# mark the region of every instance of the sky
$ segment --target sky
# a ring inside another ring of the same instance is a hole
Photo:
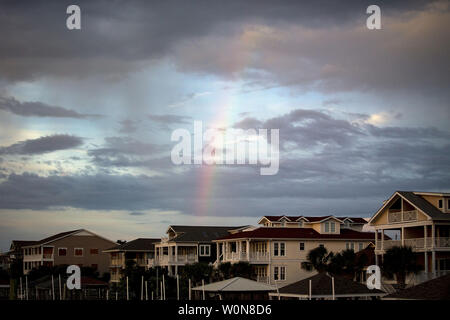
[[[366,9],[373,1],[233,1],[7,1],[0,1],[0,250],[7,250],[12,239],[40,239],[55,233],[81,228],[85,228],[113,240],[163,236],[169,224],[226,225],[255,225],[262,215],[329,215],[370,217],[395,190],[450,192],[450,89],[450,14],[448,1],[378,1],[381,11],[381,30],[368,30]],[[172,131],[181,128],[193,132],[194,121],[202,121],[204,128],[231,129],[279,129],[279,169],[277,174],[262,176],[257,165],[176,165],[171,161]],[[81,30],[68,30],[66,8],[75,3],[81,8]]]

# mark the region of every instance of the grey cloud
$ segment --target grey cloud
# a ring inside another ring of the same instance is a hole
[[[46,136],[35,139],[25,140],[6,147],[0,147],[0,154],[7,155],[31,155],[48,153],[60,150],[72,149],[81,146],[83,143],[83,138],[75,136],[64,134],[56,134],[54,135]]]
[[[148,115],[149,119],[153,121],[164,125],[177,124],[188,124],[189,122],[188,120],[192,118],[188,116],[183,116],[171,114],[165,114],[163,115]]]
[[[170,55],[176,44],[198,39],[209,34],[225,35],[234,33],[243,25],[257,23],[278,26],[293,23],[317,27],[347,25],[366,18],[365,9],[372,2],[354,0],[343,3],[339,1],[317,1],[311,2],[289,1],[231,1],[223,2],[197,1],[193,3],[178,1],[151,2],[139,1],[77,1],[82,10],[82,32],[68,32],[65,25],[65,11],[69,3],[58,1],[51,2],[35,1],[26,4],[15,1],[3,1],[0,8],[4,15],[0,23],[0,36],[3,40],[0,46],[0,72],[2,76],[12,80],[21,80],[47,75],[54,75],[66,77],[78,77],[94,73],[122,74],[132,70],[139,70],[143,65],[153,59]],[[392,14],[410,10],[423,8],[427,1],[385,1],[382,5]]]
[[[135,133],[138,127],[139,121],[127,119],[126,119],[119,122],[120,126],[121,126],[119,132],[124,133]]]
[[[29,117],[33,116],[38,117],[44,117],[67,118],[84,119],[92,117],[99,117],[99,115],[87,114],[82,114],[75,111],[63,108],[59,106],[54,106],[48,105],[44,103],[36,101],[28,102],[20,102],[13,98],[1,97],[0,95],[0,110],[10,112],[17,115]]]
[[[131,137],[109,137],[105,139],[105,145],[98,148],[88,150],[88,155],[92,157],[92,160],[96,165],[104,167],[150,167],[154,166],[161,168],[161,163],[170,162],[169,158],[160,159],[161,153],[166,152],[169,156],[169,146],[161,144],[147,143],[142,142]]]

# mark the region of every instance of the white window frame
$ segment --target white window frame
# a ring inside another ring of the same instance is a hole
[[[74,248],[74,257],[84,257],[84,248]],[[76,250],[80,250],[82,251],[82,255],[76,255]]]
[[[274,266],[273,275],[273,277],[274,281],[278,281],[280,276],[279,269],[279,267],[278,266]]]
[[[279,273],[280,271],[279,276],[279,280],[281,281],[285,281],[286,279],[286,266],[280,266]]]
[[[286,243],[284,242],[274,242],[274,256],[279,257],[285,257],[286,255]],[[283,246],[283,250],[282,248]],[[283,251],[283,255],[282,253]]]
[[[336,225],[335,221],[330,221],[330,233],[336,233]]]
[[[66,247],[58,247],[58,257],[61,256],[59,250],[61,249],[65,249],[66,251],[66,255],[64,256],[67,256],[68,251]]]
[[[330,228],[329,223],[328,221],[324,223],[324,231],[325,233],[329,233]]]
[[[199,256],[204,257],[210,257],[211,255],[211,245],[206,244],[203,244],[199,245]]]
[[[305,251],[305,242],[300,242],[299,245],[299,250],[301,251]],[[302,248],[303,246],[303,250]]]

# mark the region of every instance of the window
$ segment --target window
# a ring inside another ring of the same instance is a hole
[[[299,227],[303,227],[303,221],[299,221],[298,224]]]
[[[450,209],[450,199],[448,199],[447,208],[449,211]]]
[[[90,254],[93,255],[95,255],[99,253],[99,250],[96,248],[91,248],[90,250]]]
[[[274,279],[275,281],[279,280],[282,281],[286,280],[286,267],[282,266],[278,267],[279,266],[275,266],[274,269]]]
[[[283,242],[280,243],[276,242],[274,244],[274,256],[285,256],[285,243]]]
[[[350,243],[350,249],[354,251],[355,247],[355,245],[352,241],[352,243]]]
[[[305,249],[305,243],[304,242],[300,242],[300,251],[304,251]]]
[[[319,248],[320,247],[324,248],[324,244],[319,244]]]
[[[438,205],[439,209],[442,209],[443,207],[443,200],[441,199],[438,200]]]
[[[83,255],[83,248],[75,248],[74,251],[74,256],[82,257]]]
[[[330,222],[330,225],[331,233],[335,233],[336,231],[335,222],[333,221],[334,222]]]
[[[210,256],[210,245],[200,245],[200,256]]]
[[[363,250],[363,243],[359,243],[359,251]]]
[[[280,280],[285,280],[286,278],[286,267],[280,267]]]
[[[67,254],[67,248],[58,248],[58,256],[66,256]]]
[[[329,222],[325,222],[324,225],[325,233],[328,233],[329,231]]]

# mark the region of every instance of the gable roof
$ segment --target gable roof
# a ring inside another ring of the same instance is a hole
[[[444,213],[420,196],[415,194],[414,192],[402,191],[398,191],[398,193],[413,205],[429,216],[433,219],[441,220],[442,219],[446,220],[450,220],[450,214],[448,214]]]
[[[111,243],[115,243],[114,242],[110,240],[84,229],[79,229],[75,230],[64,232],[59,233],[45,238],[41,240],[35,241],[33,241],[29,244],[22,246],[25,247],[39,245],[47,244],[65,237],[79,233],[84,231],[111,242]]]
[[[311,297],[321,297],[332,296],[332,276],[324,272],[288,285],[279,289],[279,294],[287,294],[308,297],[309,295],[309,282],[311,279]],[[386,294],[383,291],[375,289],[372,290],[368,289],[366,285],[350,280],[342,276],[334,276],[334,282],[335,296],[381,296]]]
[[[429,217],[430,219],[435,220],[450,220],[450,214],[444,213],[442,212],[426,200],[419,195],[420,193],[409,191],[395,191],[388,200],[383,203],[383,204],[371,218],[369,221],[369,224],[394,200],[396,196],[398,196],[409,202],[412,205]]]
[[[225,280],[208,284],[204,286],[199,286],[192,289],[192,290],[199,291],[204,290],[208,292],[238,292],[247,291],[251,292],[258,291],[275,291],[276,287],[268,284],[240,277],[237,277]]]
[[[450,274],[447,274],[438,278],[424,282],[415,286],[395,292],[383,298],[390,299],[403,299],[426,300],[450,300]]]
[[[241,239],[253,238],[290,239],[345,239],[366,240],[375,241],[375,233],[371,232],[361,232],[349,229],[341,229],[341,234],[322,234],[311,228],[288,228],[281,227],[277,228],[271,227],[261,227],[254,230],[235,233],[216,239],[218,240]]]
[[[162,239],[154,238],[137,238],[137,239],[124,243],[103,251],[104,252],[130,251],[143,251],[147,252],[154,251],[154,247],[155,243],[159,243]]]
[[[280,216],[264,216],[257,222],[260,223],[264,218],[272,222],[280,222],[284,217],[287,221],[292,222],[297,222],[301,219],[305,220],[308,222],[319,222],[332,218],[336,219],[342,222],[342,221],[346,219],[350,219],[353,223],[360,224],[366,224],[367,222],[364,218],[358,217],[337,217],[332,215],[320,216],[289,216],[284,215]]]
[[[230,230],[238,229],[244,226],[186,226],[174,225],[169,227],[178,235],[168,241],[177,242],[211,242],[211,241],[228,235]]]

